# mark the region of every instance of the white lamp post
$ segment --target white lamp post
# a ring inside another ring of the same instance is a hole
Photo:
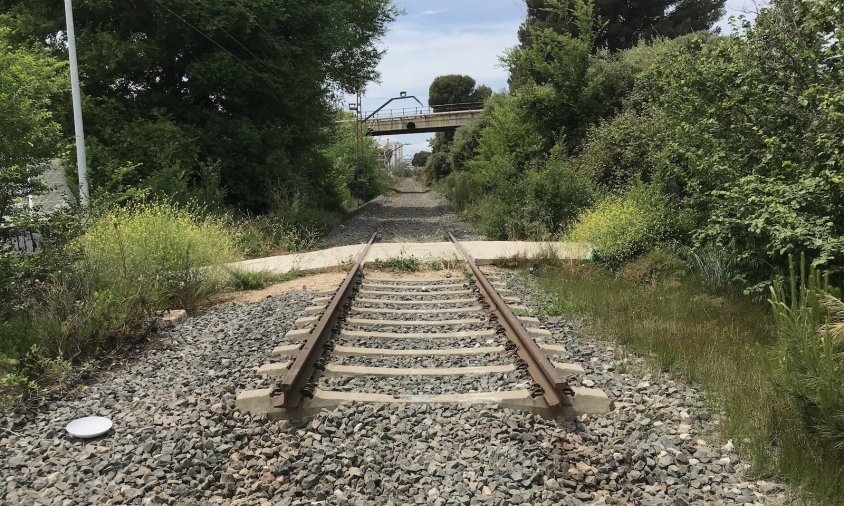
[[[71,0],[65,0],[68,46],[70,64],[73,110],[75,135],[80,198],[80,203],[84,206],[88,204],[89,198],[89,190],[87,176],[87,168],[85,144],[82,115],[81,98],[76,50],[74,25]]]

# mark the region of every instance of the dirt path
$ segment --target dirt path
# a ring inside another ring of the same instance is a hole
[[[466,224],[460,222],[449,202],[441,195],[431,190],[421,183],[409,178],[398,180],[395,186],[396,193],[390,196],[381,196],[366,204],[355,217],[333,230],[317,243],[317,247],[321,248],[366,242],[373,232],[382,231],[382,241],[444,241],[445,231],[452,231],[458,238],[469,239],[483,239],[469,230]]]

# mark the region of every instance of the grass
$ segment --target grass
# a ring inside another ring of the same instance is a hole
[[[540,267],[541,286],[554,295],[554,302],[545,310],[551,313],[588,316],[587,333],[592,336],[613,339],[635,353],[646,356],[655,367],[703,387],[726,414],[720,436],[736,441],[741,452],[753,462],[752,472],[759,477],[776,476],[789,482],[802,491],[801,500],[814,504],[840,504],[844,493],[844,464],[829,450],[823,449],[803,426],[797,404],[782,391],[778,374],[777,334],[768,304],[728,290],[715,293],[691,274],[678,281],[641,283],[619,276],[594,265],[556,266]]]
[[[280,283],[298,278],[301,274],[299,270],[293,269],[284,273],[276,273],[268,271],[249,271],[241,269],[231,269],[229,285],[232,290],[239,291],[259,290],[276,283]]]
[[[401,256],[384,259],[376,259],[373,264],[380,270],[391,272],[416,272],[422,269],[423,264],[419,259],[412,255],[406,255],[402,254]]]
[[[424,262],[412,255],[401,254],[400,256],[383,259],[375,259],[374,266],[379,270],[398,273],[403,272],[416,272],[425,270],[429,271],[452,270],[463,264],[462,260],[456,258],[446,259],[437,259]]]

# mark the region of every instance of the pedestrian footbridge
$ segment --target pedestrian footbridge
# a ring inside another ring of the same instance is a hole
[[[467,125],[473,119],[479,116],[483,110],[483,104],[479,103],[474,104],[458,104],[443,106],[396,109],[381,111],[365,120],[367,134],[373,136],[436,132],[445,131]]]

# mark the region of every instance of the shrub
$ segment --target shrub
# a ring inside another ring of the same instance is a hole
[[[453,205],[458,212],[463,212],[469,205],[476,187],[472,180],[471,174],[466,172],[454,172],[437,182],[436,186],[439,192],[443,194]]]
[[[94,220],[87,232],[76,241],[83,256],[81,268],[87,275],[93,291],[111,289],[124,293],[138,291],[130,294],[153,310],[171,305],[191,309],[217,286],[221,279],[216,266],[232,260],[235,255],[233,236],[221,221],[210,217],[203,217],[195,211],[162,203],[150,203],[112,210]]]
[[[612,194],[599,201],[595,207],[581,214],[569,235],[571,240],[589,243],[593,246],[596,257],[611,266],[617,266],[646,250],[655,247],[659,241],[665,238],[670,228],[667,223],[668,217],[668,206],[663,196],[652,187],[639,183],[623,194]]]
[[[827,446],[837,452],[839,457],[844,457],[844,342],[841,322],[844,315],[844,305],[841,301],[841,291],[832,289],[828,279],[812,268],[807,268],[805,258],[801,258],[799,272],[791,264],[789,286],[784,286],[782,282],[776,282],[770,292],[770,303],[773,308],[777,329],[781,339],[781,356],[779,376],[783,388],[798,405],[806,428]]]
[[[627,187],[639,180],[650,181],[656,166],[654,158],[664,136],[663,126],[655,113],[641,115],[631,111],[627,111],[593,128],[589,133],[582,151],[573,161],[580,171],[591,174],[595,183],[608,190],[613,191]]]

